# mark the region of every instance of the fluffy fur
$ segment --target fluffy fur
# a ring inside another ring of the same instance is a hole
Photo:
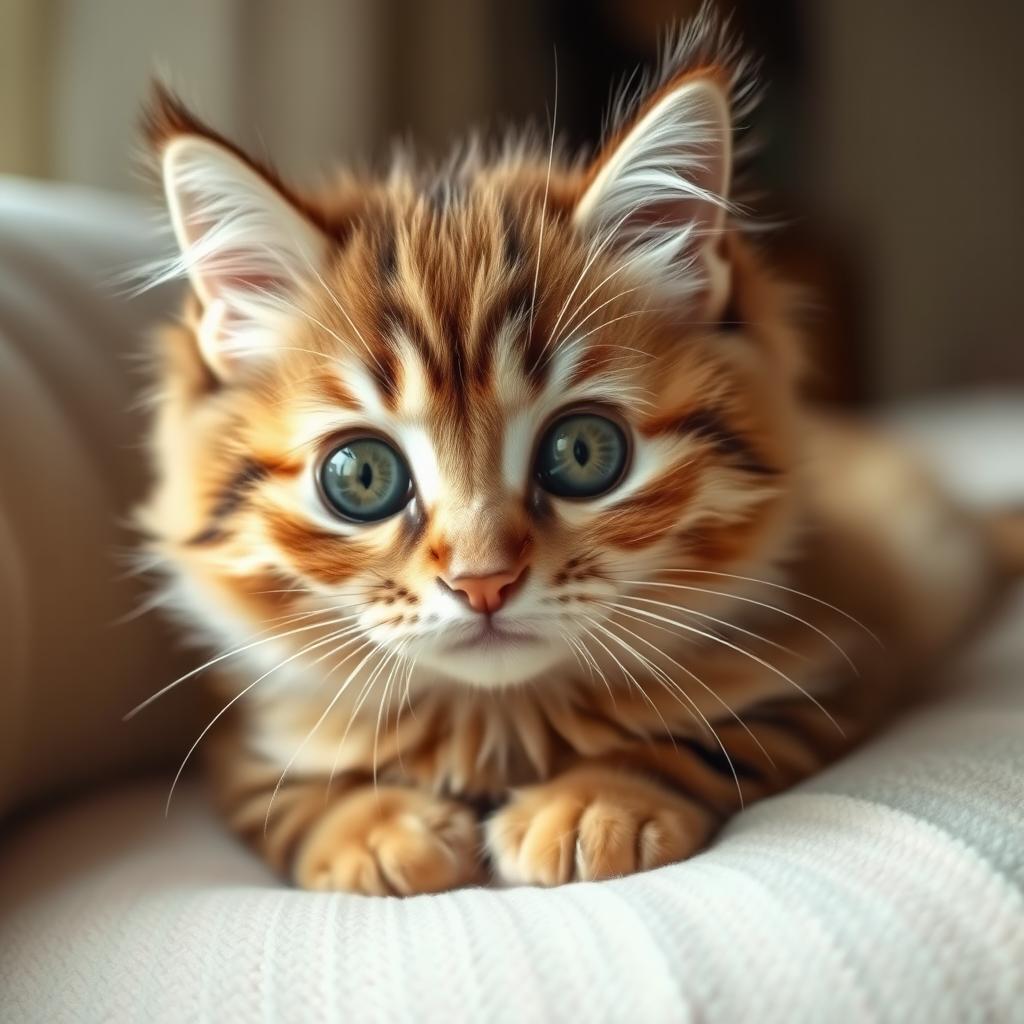
[[[987,601],[997,576],[984,527],[949,506],[898,453],[862,432],[811,414],[798,399],[800,348],[791,289],[777,279],[731,218],[732,122],[751,94],[749,77],[721,29],[707,18],[680,36],[639,96],[620,104],[605,147],[589,165],[566,163],[526,147],[467,157],[439,176],[398,167],[383,181],[342,177],[319,193],[295,191],[158,91],[147,118],[182,254],[166,274],[187,274],[193,289],[180,324],[164,331],[152,447],[157,481],[140,519],[167,577],[166,600],[213,646],[220,708],[203,735],[219,800],[230,823],[299,886],[407,895],[485,880],[545,884],[607,877],[675,861],[698,851],[736,808],[794,783],[852,744],[909,694],[908,674],[943,649]],[[538,487],[532,468],[539,436],[557,413],[574,408],[607,410],[631,435],[630,464],[619,486],[589,501],[560,500]],[[365,526],[332,515],[315,484],[322,457],[352,431],[387,436],[407,457],[415,493],[399,515]],[[511,570],[524,572],[501,611],[483,617],[444,582]]]

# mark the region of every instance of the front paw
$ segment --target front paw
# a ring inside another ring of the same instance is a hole
[[[488,822],[487,842],[496,875],[506,884],[556,885],[576,880],[596,880],[625,875],[679,861],[698,851],[708,841],[714,822],[708,812],[651,781],[616,770],[597,767],[581,767],[542,784],[515,791],[509,804]]]
[[[386,786],[357,790],[329,808],[311,828],[296,856],[294,875],[296,883],[303,888],[318,890],[340,890],[370,895],[409,895],[454,889],[480,880],[480,841],[478,825],[472,812],[461,804],[412,789]]]

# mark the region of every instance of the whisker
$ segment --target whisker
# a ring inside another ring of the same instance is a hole
[[[264,836],[268,828],[273,805],[289,771],[307,744],[326,719],[341,697],[350,681],[366,661],[375,652],[371,651],[359,662],[333,697],[287,762],[274,788],[266,811],[264,823]],[[336,670],[374,642],[365,638],[362,644],[349,653],[332,667],[326,678],[330,677]],[[328,656],[332,656],[351,644],[359,641],[357,637],[344,644],[334,647],[328,652]]]
[[[661,722],[674,748],[677,746],[673,733],[657,706],[643,687],[621,661],[596,635],[591,632],[592,637],[606,652],[618,666],[626,677],[635,684],[642,697],[646,700]],[[592,624],[629,651],[643,663],[643,656],[638,655],[627,644],[604,628],[601,624],[589,616],[583,616]]]
[[[378,757],[380,726],[385,704],[389,697],[390,689],[394,676],[394,667],[400,665],[400,661],[395,660],[399,655],[401,644],[391,650],[382,660],[376,670],[376,678],[380,675],[390,660],[394,663],[383,688],[375,724],[372,754],[372,777],[373,787],[376,793],[378,786]]]
[[[607,677],[593,653],[587,647],[584,641],[580,638],[581,649],[589,659],[593,665],[611,700],[613,707],[617,707],[614,692]],[[593,639],[596,640],[592,633],[584,627],[584,632]]]
[[[584,308],[586,303],[606,284],[613,278],[627,269],[647,255],[646,251],[641,249],[623,262],[621,262],[592,289],[576,307],[570,316],[569,322]],[[621,224],[633,211],[632,210],[627,212],[619,223]],[[559,320],[552,329],[552,336],[561,321]],[[570,295],[570,300],[575,291],[575,287]],[[600,246],[603,249],[608,240]],[[563,331],[561,337],[567,332]],[[556,344],[556,351],[559,346]],[[544,346],[546,351],[547,345]]]
[[[642,599],[648,602],[652,603],[715,623],[724,627],[729,630],[748,636],[796,659],[806,662],[811,660],[808,656],[752,630],[735,624],[729,621],[689,607],[669,602],[656,602],[651,599]],[[628,600],[636,595],[620,594],[621,599]]]
[[[668,674],[661,670],[667,682],[672,684],[681,696],[686,700],[688,704],[683,704],[679,697],[673,694],[666,684],[662,683],[663,688],[679,702],[692,717],[696,715],[708,730],[724,756],[729,767],[736,789],[739,802],[741,808],[745,806],[744,798],[737,771],[733,761],[724,743],[712,724],[702,712],[693,700]],[[637,639],[649,643],[637,634],[620,623],[609,620],[609,625],[615,625]],[[637,658],[642,657],[630,645],[625,644]],[[647,659],[648,664],[655,668],[654,663]],[[662,681],[655,675],[656,681]],[[648,644],[656,649],[653,644]]]
[[[309,624],[259,639],[215,656],[196,668],[184,674],[165,686],[136,706],[123,717],[122,721],[128,721],[161,697],[185,681],[198,675],[210,667],[227,659],[264,644],[277,641],[293,635],[313,629],[320,629],[348,621],[356,616],[344,616],[334,620]]]
[[[403,700],[404,706],[408,707],[411,716],[416,719],[415,709],[411,700],[411,683],[419,654],[417,653],[411,660],[407,659],[407,665],[403,684],[404,693]],[[400,702],[399,711],[401,715],[402,702]]]
[[[343,639],[354,635],[356,640],[359,638],[359,634],[366,634],[361,624],[357,624],[340,631],[336,636],[337,639]],[[326,660],[345,648],[353,640],[349,641],[342,645],[331,649],[319,656],[310,663],[311,668]],[[324,678],[328,678],[339,665],[345,662],[341,662],[330,669]]]
[[[382,373],[385,371],[376,354],[371,348],[347,311],[343,306],[335,293],[327,284],[317,269],[306,257],[310,268],[324,289],[347,321],[357,337]]]
[[[582,670],[586,670],[592,682],[596,683],[597,679],[589,662],[585,660],[582,656],[578,645],[574,638],[566,634],[562,638],[571,652],[578,667]]]
[[[690,715],[699,727],[702,723],[714,736],[714,730],[685,690],[663,669],[646,656],[641,654],[629,643],[609,632],[608,626],[615,625],[627,632],[631,632],[622,625],[606,617],[603,623],[594,623],[597,627],[623,647],[639,661],[663,687],[671,686],[677,693],[666,690]],[[667,734],[672,737],[673,731],[662,718]],[[690,705],[682,704],[681,697]]]
[[[579,344],[602,329],[622,320],[658,311],[647,309],[640,309],[630,311],[600,323],[589,331],[577,336],[566,342],[561,342],[545,356],[542,366],[546,366],[560,352],[564,352]],[[649,360],[653,357],[651,353],[632,347],[601,342],[600,347],[615,348],[641,355]]]
[[[595,306],[584,318],[575,324],[567,323],[555,343],[556,345],[563,340],[568,333],[573,330],[577,331],[590,319],[603,309],[617,300],[641,290],[643,286],[638,284],[624,289]]]
[[[556,133],[558,102],[558,67],[556,50],[554,57],[554,98],[550,141],[544,195],[541,212],[537,257],[532,289],[529,319],[528,339],[532,338],[534,323],[535,309],[546,221],[546,216],[549,193]]]
[[[659,569],[658,572],[685,573],[695,573],[712,576],[729,578],[761,585],[784,591],[803,598],[828,609],[845,618],[864,632],[880,647],[884,648],[884,643],[873,631],[862,622],[844,609],[806,592],[772,581],[718,571],[690,568],[674,568],[672,569]]]
[[[753,598],[709,589],[680,584],[623,580],[628,585],[675,589],[721,597],[743,603],[758,606],[801,624],[822,638],[842,657],[856,676],[860,677],[860,672],[853,660],[843,647],[819,627],[790,611]],[[650,602],[651,600],[637,597],[636,599]]]
[[[203,739],[229,709],[256,686],[276,671],[318,646],[335,640],[333,635],[310,644],[306,645],[251,682],[231,698],[210,720],[188,750],[177,771],[172,782],[165,805],[165,818],[169,813],[170,807],[177,784],[183,772],[192,755]]]
[[[394,697],[398,697],[398,704],[395,710],[394,733],[396,754],[399,759],[400,769],[404,775],[404,766],[401,761],[401,751],[399,723],[402,705],[402,686],[404,675],[409,660],[406,653],[413,641],[413,637],[409,636],[398,644],[395,657],[386,684],[386,690],[389,694],[387,701],[384,723],[385,729],[390,727],[392,710],[394,706]],[[394,695],[389,693],[394,686]]]
[[[845,738],[845,732],[828,710],[811,694],[778,668],[757,655],[711,633],[646,610],[636,608],[632,610],[645,617],[668,623],[722,645],[757,663],[790,684],[820,710],[841,735]],[[633,600],[645,600],[640,597]]]
[[[607,231],[603,238],[596,244],[585,263],[575,284],[565,300],[541,352],[542,356],[556,334],[569,305],[583,281],[588,271],[604,250],[614,239],[620,227],[643,204],[638,202],[628,209]]]
[[[716,691],[690,669],[640,635],[627,630],[639,640],[650,646],[702,687],[709,695],[719,703],[746,733],[762,753],[773,768],[778,768],[771,755],[733,707],[726,702]],[[646,624],[670,633],[673,632],[667,627],[657,623],[649,623],[632,612],[628,607],[615,603],[602,605],[608,608],[615,608],[619,614],[637,622]],[[627,628],[620,623],[615,623],[625,630]]]
[[[335,755],[326,786],[326,791],[329,795],[337,770],[338,762],[350,731],[372,689],[380,663],[377,664],[359,691],[354,709],[351,713],[341,738],[336,747]],[[370,654],[381,653],[384,649],[382,644],[376,642],[375,650]]]

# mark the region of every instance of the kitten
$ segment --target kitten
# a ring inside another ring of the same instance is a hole
[[[810,412],[798,395],[801,360],[793,290],[778,279],[738,225],[730,195],[735,125],[747,117],[754,86],[737,49],[706,16],[675,38],[655,76],[618,111],[604,148],[586,165],[525,144],[466,156],[441,175],[396,166],[384,180],[341,176],[321,192],[299,191],[203,124],[161,89],[147,118],[181,255],[167,275],[186,275],[192,288],[181,323],[164,331],[152,447],[158,481],[140,517],[180,615],[224,653],[212,659],[222,708],[200,738],[211,751],[212,780],[226,818],[274,866],[304,888],[407,895],[486,881],[548,885],[616,876],[678,861],[699,851],[734,811],[813,773],[868,732],[911,692],[907,682],[978,614],[1000,578],[987,526],[950,506],[901,454],[865,433]]]

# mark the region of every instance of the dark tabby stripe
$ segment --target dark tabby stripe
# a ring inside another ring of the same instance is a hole
[[[253,460],[246,460],[220,491],[211,508],[207,524],[204,528],[186,542],[191,546],[200,546],[217,542],[227,535],[223,527],[224,522],[242,506],[252,488],[269,475],[269,468]]]
[[[702,409],[685,415],[670,424],[666,427],[682,435],[698,437],[711,443],[717,452],[726,457],[739,469],[753,474],[769,476],[777,475],[779,471],[763,462],[758,456],[749,440],[729,429],[721,417],[712,410]]]
[[[710,769],[730,778],[735,774],[740,780],[751,781],[763,781],[763,773],[730,752],[728,759],[720,747],[707,747],[692,737],[672,736],[672,741],[677,747],[687,749]]]

